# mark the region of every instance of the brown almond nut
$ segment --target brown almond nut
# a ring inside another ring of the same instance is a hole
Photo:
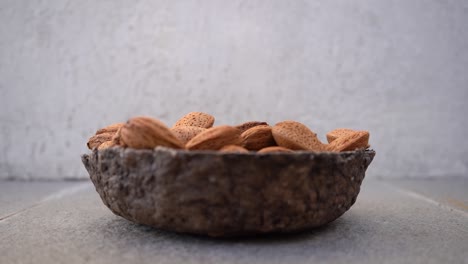
[[[200,133],[189,141],[186,145],[186,148],[190,150],[218,150],[227,145],[241,145],[242,141],[240,137],[240,131],[232,126],[228,126],[224,125],[210,128]]]
[[[111,140],[110,141],[106,141],[101,144],[97,147],[98,149],[99,150],[100,150],[111,147],[116,146],[115,142]]]
[[[294,152],[290,149],[279,146],[270,146],[272,147],[267,147],[260,150],[256,153],[267,153],[280,152],[289,153]]]
[[[206,130],[207,129],[199,127],[191,126],[179,126],[171,128],[171,130],[176,137],[184,144],[185,144],[198,134]]]
[[[267,125],[258,125],[247,130],[240,135],[243,141],[243,145],[246,149],[251,150],[259,150],[266,147],[272,146],[276,146],[276,143],[274,139],[271,131],[272,131],[271,127]]]
[[[115,133],[125,124],[123,123],[117,123],[110,125],[100,129],[96,131],[96,136],[97,134],[108,133]]]
[[[240,146],[236,145],[227,145],[223,147],[218,151],[224,152],[237,153],[248,153],[248,150]]]
[[[149,117],[134,117],[127,121],[127,122],[120,130],[120,140],[122,145],[132,148],[139,149],[152,149],[158,146],[162,146],[180,149],[184,148],[184,144],[160,121]]]
[[[265,122],[255,121],[249,121],[238,125],[234,127],[238,129],[242,132],[240,133],[242,133],[251,128],[256,126],[265,125],[269,125]]]
[[[339,129],[335,129],[327,133],[326,135],[328,143],[330,143],[332,142],[339,137],[344,136],[346,136],[355,131],[355,130],[350,129],[346,128],[337,128]]]
[[[102,134],[95,135],[90,138],[89,139],[87,143],[87,147],[92,150],[92,149],[96,148],[103,143],[112,139],[114,133],[100,133]]]
[[[359,149],[366,149],[368,146],[369,136],[370,136],[368,131],[355,131],[345,136],[342,136],[336,139],[327,146],[327,150],[331,151],[335,151],[339,152],[344,151],[351,151]]]
[[[294,150],[324,151],[326,149],[324,144],[317,138],[316,134],[304,125],[298,122],[294,121],[284,121],[276,124],[272,129],[272,133],[275,140],[278,145],[284,147]]]
[[[126,147],[125,146],[121,140],[121,129],[123,128],[119,128],[115,134],[113,136],[111,140],[113,141],[115,145],[120,146]]]
[[[210,128],[213,126],[215,119],[214,117],[206,113],[200,112],[190,112],[177,121],[173,127],[184,126],[192,126],[204,128]]]

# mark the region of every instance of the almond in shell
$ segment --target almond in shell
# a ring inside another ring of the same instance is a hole
[[[189,141],[186,145],[186,148],[190,150],[218,150],[227,145],[241,145],[242,141],[240,137],[240,131],[237,129],[231,126],[224,125],[210,128],[200,133]]]
[[[213,126],[215,119],[214,117],[206,113],[200,112],[191,112],[184,116],[175,123],[174,127],[183,126],[192,126],[204,128],[210,128]]]
[[[120,128],[119,135],[119,140],[121,145],[138,149],[152,149],[158,146],[162,146],[180,149],[184,148],[184,144],[160,121],[149,117],[134,117],[127,121],[125,125]]]
[[[368,146],[369,136],[370,136],[368,131],[355,131],[347,135],[339,137],[332,142],[327,146],[327,150],[332,151],[338,152],[345,151],[351,151],[359,149],[366,149]]]
[[[251,121],[247,122],[240,124],[236,126],[234,126],[242,132],[240,133],[242,133],[251,128],[256,126],[267,125],[269,125],[265,122],[257,121]]]
[[[227,145],[223,147],[218,151],[222,152],[237,153],[248,153],[248,150],[246,148],[236,145]]]
[[[246,149],[251,150],[258,150],[267,147],[277,145],[273,137],[271,127],[267,125],[259,125],[251,128],[242,133],[241,137],[243,141],[243,145]]]
[[[336,139],[342,136],[346,136],[354,132],[354,130],[346,128],[337,128],[339,129],[335,129],[327,133],[326,135],[328,143],[330,143],[332,142]]]
[[[126,147],[125,146],[121,140],[121,129],[123,128],[119,128],[115,134],[113,136],[111,140],[112,141],[113,141],[115,145],[120,146]]]
[[[206,130],[205,128],[192,126],[179,126],[171,128],[171,130],[176,137],[184,144],[185,144],[198,134]]]
[[[293,121],[284,121],[276,124],[272,129],[272,133],[275,140],[278,145],[287,148],[294,150],[324,151],[327,147],[317,138],[316,134],[307,127],[299,122]]]
[[[290,153],[294,152],[290,149],[284,147],[278,146],[270,146],[272,147],[267,147],[260,150],[256,153],[271,153],[278,152]]]
[[[103,143],[111,140],[114,134],[115,133],[103,133],[92,136],[91,139],[90,137],[87,143],[87,147],[92,150],[93,149],[98,147]]]
[[[115,123],[100,129],[96,131],[96,136],[97,134],[108,133],[115,133],[125,124],[123,123]]]
[[[100,150],[115,146],[116,146],[115,142],[111,140],[109,141],[104,142],[98,146],[98,150]]]

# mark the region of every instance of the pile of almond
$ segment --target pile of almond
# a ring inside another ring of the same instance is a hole
[[[317,138],[317,134],[301,123],[294,121],[283,121],[271,126],[264,122],[253,121],[234,126],[223,125],[219,126],[213,126],[215,118],[208,114],[200,112],[191,112],[181,118],[170,128],[160,121],[150,117],[135,117],[130,119],[125,123],[117,123],[98,130],[95,135],[90,138],[87,144],[89,149],[102,149],[114,146],[118,146],[139,149],[152,149],[158,146],[163,146],[177,149],[196,150],[218,150],[224,152],[241,152],[258,151],[258,153],[304,151],[320,152],[325,151],[333,152],[350,151],[368,148],[369,132],[341,128],[330,131],[327,135],[327,144],[323,143]]]

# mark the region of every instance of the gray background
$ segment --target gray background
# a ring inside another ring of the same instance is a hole
[[[411,0],[389,1],[239,1],[152,1],[148,0],[76,1],[49,0],[45,1],[1,0],[0,9],[0,178],[40,179],[87,178],[79,156],[86,151],[86,140],[97,128],[138,115],[152,115],[170,125],[188,111],[205,111],[216,116],[218,124],[232,124],[248,120],[265,120],[272,124],[285,119],[294,119],[306,124],[324,139],[327,131],[341,126],[371,131],[371,144],[378,153],[368,172],[369,177],[436,177],[468,175],[468,126],[465,120],[468,113],[468,1]]]

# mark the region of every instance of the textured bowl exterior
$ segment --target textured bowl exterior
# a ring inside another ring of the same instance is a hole
[[[372,150],[335,153],[321,152],[267,153],[263,154],[249,153],[225,153],[210,151],[185,151],[159,147],[153,150],[141,150],[112,147],[83,155],[82,160],[96,189],[105,205],[114,213],[134,222],[172,231],[213,236],[239,236],[266,233],[278,233],[295,232],[324,225],[336,219],[349,209],[355,202],[367,168],[376,153]]]

